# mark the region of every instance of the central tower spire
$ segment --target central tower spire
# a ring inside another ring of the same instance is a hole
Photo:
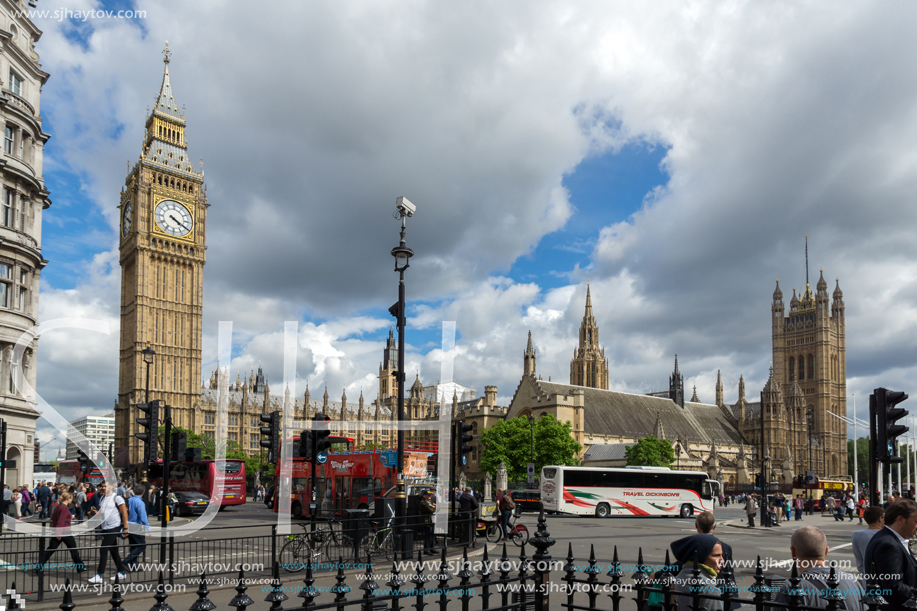
[[[587,289],[584,315],[580,326],[578,347],[574,352],[574,357],[571,364],[570,384],[575,385],[605,389],[608,389],[608,373],[607,360],[604,355],[604,348],[599,347],[599,331],[593,313],[590,285],[587,281]]]

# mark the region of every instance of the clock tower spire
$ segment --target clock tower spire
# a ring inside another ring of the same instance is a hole
[[[120,195],[120,262],[122,270],[119,389],[115,413],[116,427],[117,467],[139,462],[141,442],[133,436],[139,431],[135,420],[141,416],[135,404],[145,401],[147,384],[150,399],[158,399],[172,406],[173,424],[200,433],[195,411],[200,402],[203,267],[205,263],[207,202],[202,170],[196,170],[189,155],[184,111],[179,109],[174,97],[169,70],[171,52],[166,42],[162,83],[152,111],[146,118],[141,156],[130,171]],[[147,378],[147,369],[140,352],[150,346],[156,353]]]

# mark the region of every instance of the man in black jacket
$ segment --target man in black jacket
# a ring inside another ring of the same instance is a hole
[[[891,594],[883,594],[888,604],[879,607],[885,611],[904,611],[906,601],[911,597],[917,563],[909,551],[908,542],[917,533],[917,502],[909,500],[900,500],[890,504],[885,514],[885,527],[875,534],[870,541],[865,554],[865,568],[867,575],[876,574],[878,586]]]

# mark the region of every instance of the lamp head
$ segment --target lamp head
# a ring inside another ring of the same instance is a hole
[[[406,246],[400,245],[392,249],[391,253],[395,260],[395,271],[402,272],[409,267],[409,261],[413,254],[413,250]]]
[[[156,353],[152,348],[148,346],[148,347],[144,349],[141,353],[143,356],[143,361],[148,365],[152,364],[154,357]]]

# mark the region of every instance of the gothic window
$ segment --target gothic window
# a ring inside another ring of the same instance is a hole
[[[805,364],[804,357],[800,356],[799,359],[799,379],[804,381],[805,377]]]
[[[808,379],[814,379],[814,356],[810,354],[808,357]]]
[[[789,379],[792,380],[795,378],[795,360],[792,356],[789,360]]]

